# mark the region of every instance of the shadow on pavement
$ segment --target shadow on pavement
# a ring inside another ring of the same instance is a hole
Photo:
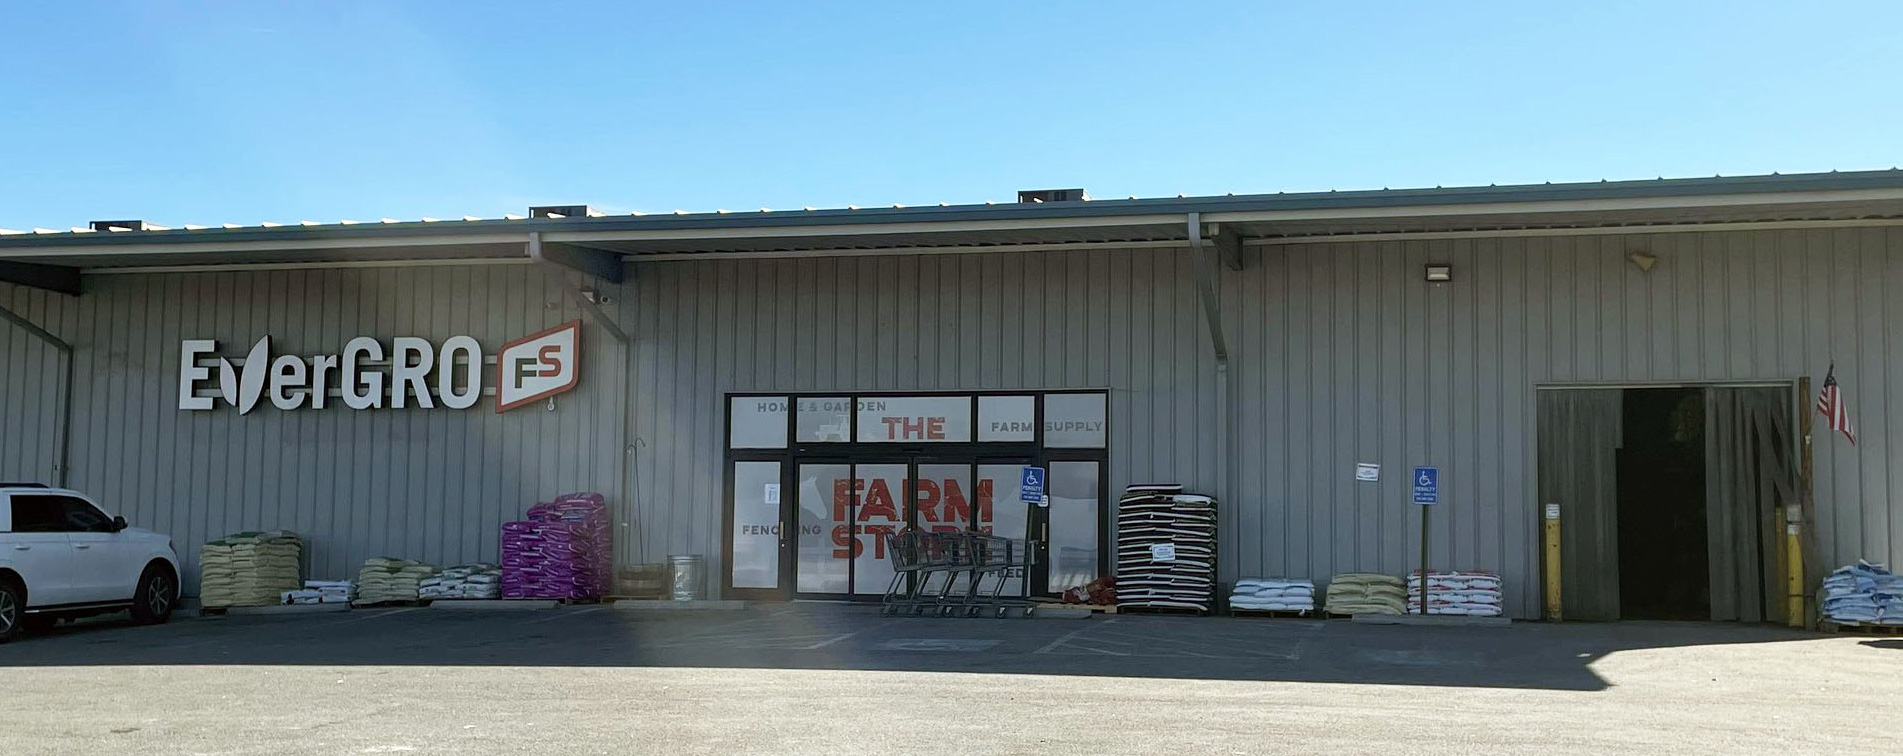
[[[1699,623],[1517,623],[1509,627],[1410,627],[1365,625],[1342,621],[1118,615],[1078,620],[883,618],[861,607],[774,605],[739,612],[671,613],[624,612],[600,606],[534,611],[449,611],[427,608],[358,610],[338,613],[179,619],[160,627],[136,627],[106,617],[0,645],[0,667],[186,665],[694,667],[901,671],[1420,685],[1592,691],[1608,687],[1590,666],[1609,654],[1639,649],[1818,640],[1824,636],[1772,626]],[[1863,641],[1863,646],[1903,648],[1903,641]]]

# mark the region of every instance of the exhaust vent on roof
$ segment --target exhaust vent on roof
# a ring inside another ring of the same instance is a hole
[[[529,208],[530,218],[567,218],[588,217],[592,214],[591,209],[588,205],[557,205],[555,206],[533,206]]]
[[[141,220],[97,220],[89,222],[91,229],[95,231],[140,231],[145,230],[145,223]]]
[[[1083,188],[1075,189],[1029,190],[1022,190],[1018,192],[1018,203],[1037,203],[1087,201],[1089,197]]]

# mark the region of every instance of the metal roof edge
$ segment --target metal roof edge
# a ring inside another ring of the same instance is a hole
[[[528,232],[696,231],[747,230],[744,236],[759,236],[762,229],[865,225],[931,224],[966,222],[1112,219],[1200,212],[1205,214],[1318,210],[1348,211],[1489,204],[1808,193],[1903,189],[1903,171],[1889,169],[1872,171],[1569,183],[1104,200],[1056,203],[960,205],[736,213],[474,220],[153,230],[102,234],[23,234],[0,236],[0,250],[28,248],[132,247],[183,243],[308,242],[444,237],[442,244],[497,243]]]

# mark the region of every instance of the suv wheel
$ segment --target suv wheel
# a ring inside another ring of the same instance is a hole
[[[131,612],[133,620],[139,624],[160,624],[168,620],[178,599],[178,586],[169,569],[158,562],[148,566],[140,578]]]
[[[24,628],[24,601],[22,592],[14,583],[0,578],[0,644],[19,636]]]

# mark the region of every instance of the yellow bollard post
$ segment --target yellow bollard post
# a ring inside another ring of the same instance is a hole
[[[1560,508],[1559,503],[1546,503],[1544,507],[1544,537],[1545,619],[1550,622],[1559,622],[1562,618],[1561,573]]]
[[[1806,590],[1800,541],[1801,527],[1801,508],[1795,505],[1787,507],[1785,545],[1787,576],[1787,624],[1792,627],[1803,627],[1807,624],[1805,616]]]

